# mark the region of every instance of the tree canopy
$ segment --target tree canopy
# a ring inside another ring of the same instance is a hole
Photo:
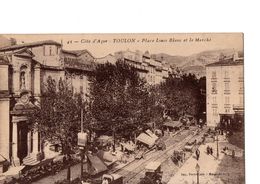
[[[149,109],[146,103],[149,97],[149,93],[144,81],[140,79],[139,75],[135,69],[121,61],[117,61],[115,65],[109,64],[109,63],[102,65],[97,66],[92,83],[91,95],[93,99],[92,108],[92,113],[98,123],[98,127],[103,130],[107,133],[115,131],[118,135],[125,136],[130,136],[132,132],[143,126],[147,122],[149,121]]]
[[[69,152],[73,146],[77,145],[77,134],[80,130],[79,131],[80,125],[80,111],[82,107],[83,103],[83,99],[80,94],[73,94],[73,93],[69,85],[64,80],[60,79],[58,82],[53,79],[50,76],[47,80],[44,91],[42,95],[40,103],[40,107],[36,109],[33,113],[29,115],[29,120],[34,129],[40,132],[42,140],[47,140],[51,142],[58,142],[62,147],[62,152],[65,154],[69,154]]]

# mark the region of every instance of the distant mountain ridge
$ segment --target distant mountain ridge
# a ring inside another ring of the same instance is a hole
[[[183,72],[188,73],[192,73],[199,77],[205,76],[205,66],[212,63],[217,62],[219,59],[220,54],[222,53],[227,56],[232,55],[233,55],[234,51],[233,49],[222,49],[218,50],[211,50],[205,51],[195,54],[193,54],[189,56],[173,56],[165,53],[155,54],[155,58],[162,59],[169,63],[171,66],[180,68]],[[243,58],[243,53],[242,51],[238,51],[239,56]]]

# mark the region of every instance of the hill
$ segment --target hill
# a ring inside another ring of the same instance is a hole
[[[195,54],[188,56],[173,56],[164,53],[156,54],[155,57],[158,58],[162,59],[169,63],[171,66],[180,68],[182,70],[186,73],[193,73],[197,75],[198,77],[205,76],[205,66],[208,64],[216,62],[219,60],[219,55],[222,53],[227,56],[233,54],[235,50],[231,49],[223,49],[219,50],[213,50],[205,51]],[[243,56],[243,52],[239,51],[238,53],[240,57]]]

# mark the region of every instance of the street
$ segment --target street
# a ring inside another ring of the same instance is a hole
[[[138,183],[140,180],[140,178],[144,177],[145,173],[145,166],[150,162],[154,161],[158,161],[163,164],[162,165],[162,171],[166,173],[168,169],[168,168],[164,166],[167,165],[169,160],[171,162],[171,166],[176,170],[178,167],[172,162],[170,157],[172,156],[174,150],[177,150],[183,148],[186,143],[186,142],[197,139],[202,136],[204,131],[201,131],[201,133],[197,135],[192,134],[196,128],[194,127],[188,130],[182,130],[173,137],[170,137],[170,135],[166,141],[167,149],[163,151],[158,151],[154,150],[147,154],[144,159],[138,160],[133,161],[133,162],[121,169],[114,173],[122,175],[124,178],[124,183]],[[170,179],[168,176],[163,175],[163,181],[166,182]],[[188,153],[187,156],[188,158]]]

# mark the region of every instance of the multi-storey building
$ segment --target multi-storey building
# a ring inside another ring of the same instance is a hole
[[[125,51],[120,51],[115,53],[115,58],[126,62],[135,68],[136,68],[141,78],[145,79],[148,84],[153,85],[159,84],[165,80],[169,76],[170,68],[164,63],[162,63],[162,61],[151,56],[147,50],[145,53],[140,52],[142,51],[137,51],[133,52],[129,50]]]
[[[26,113],[32,109],[40,100],[44,85],[48,77],[51,77],[58,82],[60,78],[65,79],[72,84],[74,92],[80,92],[87,93],[89,89],[88,77],[90,76],[93,69],[94,58],[87,50],[73,51],[67,51],[62,49],[62,44],[50,40],[48,41],[43,41],[16,45],[0,48],[0,154],[14,165],[26,164],[26,162],[35,162],[45,147],[40,142],[39,134],[36,132],[29,131],[27,121]]]
[[[237,54],[232,55],[234,56],[228,58],[223,57],[222,56],[218,62],[210,64],[206,66],[206,78],[207,110],[207,125],[214,127],[219,126],[223,128],[239,128],[243,126],[244,112],[244,89],[243,62],[243,58],[238,58]]]
[[[96,64],[103,64],[108,63],[115,64],[117,60],[116,61],[116,57],[111,54],[105,56],[104,57],[96,58],[95,61]]]

